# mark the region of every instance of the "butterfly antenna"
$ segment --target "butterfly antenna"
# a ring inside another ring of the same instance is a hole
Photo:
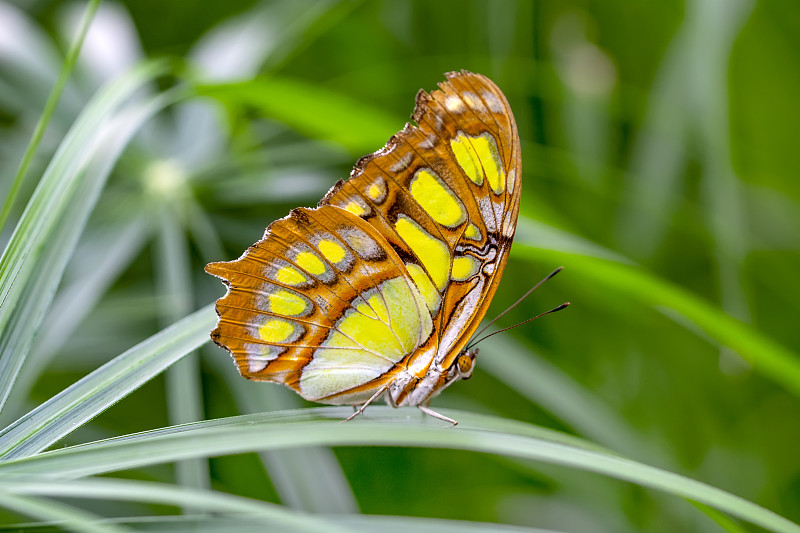
[[[527,319],[514,325],[510,326],[491,333],[485,336],[474,342],[470,343],[468,349],[470,349],[482,341],[487,339],[492,336],[506,331],[517,327],[549,314],[562,310],[570,305],[570,302],[566,302],[552,309],[535,316]]]
[[[494,323],[519,304],[534,291],[565,268],[560,266],[553,271],[530,289],[513,304],[503,311],[477,332],[475,336],[478,336],[482,333]],[[547,312],[549,313],[555,311],[555,309]]]

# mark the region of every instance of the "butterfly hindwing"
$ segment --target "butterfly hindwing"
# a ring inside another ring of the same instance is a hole
[[[212,336],[216,342],[231,351],[243,376],[256,380],[276,381],[292,387],[308,400],[325,401],[336,395],[372,381],[386,373],[431,337],[432,321],[427,306],[396,253],[369,224],[348,212],[333,206],[324,206],[318,209],[297,209],[268,228],[264,238],[255,244],[237,261],[209,264],[207,271],[222,278],[229,287],[228,294],[218,302],[220,321]]]

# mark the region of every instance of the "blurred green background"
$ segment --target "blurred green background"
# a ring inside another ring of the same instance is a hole
[[[800,159],[796,129],[800,113],[800,4],[795,0],[730,0],[344,1],[208,2],[132,0],[102,3],[73,74],[1,237],[5,244],[37,180],[74,118],[101,85],[148,57],[171,57],[175,72],[145,89],[152,94],[186,86],[192,94],[149,121],[122,153],[83,234],[0,422],[5,425],[136,343],[223,294],[223,286],[201,269],[209,261],[234,259],[261,236],[266,225],[296,206],[311,206],[366,153],[376,150],[409,119],[417,89],[433,90],[446,71],[466,69],[488,75],[504,91],[515,113],[523,146],[523,196],[517,240],[489,317],[501,312],[527,288],[559,264],[567,268],[498,323],[508,326],[570,299],[570,309],[483,342],[476,373],[435,400],[434,406],[489,413],[574,433],[629,457],[710,483],[800,522]],[[721,531],[717,524],[685,502],[590,473],[447,450],[353,447],[334,450],[361,512],[497,522],[569,531]],[[0,197],[5,197],[85,5],[47,0],[0,2]],[[208,345],[169,374],[154,380],[66,439],[73,444],[197,419],[302,406],[302,400],[278,385],[253,384],[239,378],[225,351]],[[210,459],[210,485],[219,490],[302,507],[275,486],[281,467],[250,454]],[[121,516],[171,511],[122,504],[79,503],[103,515]],[[171,481],[180,471],[167,466],[124,473],[133,478]]]

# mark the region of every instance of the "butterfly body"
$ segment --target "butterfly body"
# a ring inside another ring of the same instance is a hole
[[[463,350],[489,306],[499,283],[515,231],[521,188],[520,146],[514,119],[503,93],[486,77],[464,71],[450,74],[438,91],[418,93],[413,119],[380,150],[359,160],[349,179],[336,183],[315,209],[299,208],[267,227],[264,237],[235,261],[209,264],[205,270],[223,279],[229,291],[216,305],[220,320],[211,338],[232,353],[243,377],[286,384],[306,399],[329,404],[365,405],[383,396],[391,406],[426,406],[430,399],[455,381],[470,377],[476,354]]]

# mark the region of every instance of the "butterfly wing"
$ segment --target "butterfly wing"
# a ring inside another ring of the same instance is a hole
[[[417,126],[409,124],[391,139],[383,149],[360,160],[349,179],[334,186],[320,204],[342,207],[364,219],[380,233],[397,253],[417,286],[434,318],[436,337],[436,353],[432,360],[441,368],[448,368],[468,341],[485,314],[501,278],[515,231],[521,191],[521,158],[518,132],[509,104],[500,89],[485,76],[464,71],[447,74],[448,80],[430,94],[420,91],[412,118]]]
[[[209,264],[205,270],[223,279],[229,291],[216,305],[220,320],[211,338],[232,353],[243,376],[249,379],[284,383],[309,400],[335,404],[360,404],[392,385],[394,401],[416,403],[427,401],[427,393],[410,400],[408,395],[425,376],[434,377],[433,393],[444,384],[441,369],[448,369],[483,318],[501,277],[515,231],[520,195],[520,148],[515,122],[503,93],[487,77],[465,72],[451,73],[438,91],[418,93],[413,119],[379,151],[361,159],[348,180],[337,183],[315,209],[297,209],[269,226],[263,238],[236,261]]]
[[[237,261],[210,263],[205,270],[223,279],[228,288],[226,296],[217,302],[220,319],[211,339],[232,353],[242,375],[248,379],[284,383],[306,398],[322,403],[355,404],[364,402],[390,379],[396,364],[419,349],[432,337],[432,318],[422,297],[396,253],[379,233],[362,219],[338,207],[324,206],[317,209],[296,209],[267,228],[264,238],[252,246]]]

